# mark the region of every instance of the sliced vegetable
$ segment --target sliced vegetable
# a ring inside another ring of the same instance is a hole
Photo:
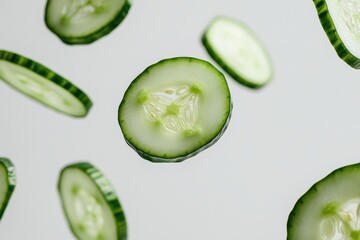
[[[357,0],[313,0],[314,4],[315,4],[320,21],[331,43],[335,49],[339,57],[352,67],[358,69],[360,68],[360,2]]]
[[[315,240],[356,240],[360,239],[360,164],[355,164],[337,169],[315,184],[298,200],[290,214],[287,226],[288,233],[287,240],[304,240],[308,239]]]
[[[61,199],[63,208],[70,227],[77,239],[82,240],[127,240],[127,226],[125,216],[116,194],[110,183],[102,173],[94,166],[85,162],[67,165],[60,173],[58,188]]]
[[[225,77],[218,70],[209,63],[199,59],[187,57],[166,59],[148,67],[133,81],[126,91],[119,107],[119,114],[118,118],[120,126],[126,141],[141,157],[154,162],[179,162],[193,156],[212,145],[221,137],[228,125],[230,118],[232,107],[230,92]]]
[[[215,17],[210,23],[206,29],[202,37],[202,41],[205,48],[211,57],[232,77],[240,83],[251,88],[258,88],[263,86],[271,80],[273,74],[273,70],[270,59],[262,44],[250,29],[243,24],[233,19],[226,17]]]
[[[62,40],[65,44],[89,44],[108,34],[120,24],[126,16],[130,8],[131,4],[131,0],[48,0],[47,3],[45,13],[45,22],[48,28]]]
[[[16,177],[15,168],[11,161],[8,159],[4,158],[0,158],[0,220],[1,220],[12,194],[15,188],[16,184]]]
[[[74,85],[62,77],[51,70],[40,64],[23,56],[10,52],[0,50],[0,79],[14,88],[41,103],[55,110],[69,115],[75,117],[82,117],[86,116],[92,105],[92,103],[88,96]]]

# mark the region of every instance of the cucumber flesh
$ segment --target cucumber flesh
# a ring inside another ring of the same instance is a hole
[[[1,220],[9,201],[14,190],[16,185],[16,179],[15,168],[11,161],[8,159],[4,158],[0,158],[0,220]]]
[[[77,163],[65,167],[61,172],[59,180],[58,188],[64,211],[73,234],[80,240],[123,240],[127,239],[127,227],[124,213],[116,195],[110,183],[101,172],[89,163]]]
[[[34,61],[20,55],[10,52],[0,50],[0,78],[6,83],[19,91],[45,105],[55,110],[69,115],[75,117],[82,117],[86,116],[93,103],[86,94],[71,83],[51,70]]]
[[[108,34],[120,24],[127,14],[131,5],[130,0],[115,0],[117,1],[109,0],[48,0],[45,12],[45,22],[49,29],[59,37],[64,43],[71,44],[87,44],[95,41]]]
[[[202,37],[202,41],[205,48],[213,59],[231,76],[240,83],[251,88],[258,88],[263,86],[271,80],[273,73],[272,65],[268,54],[265,50],[262,44],[251,30],[242,23],[227,17],[217,17],[212,20],[206,29]]]
[[[216,142],[224,132],[229,122],[232,108],[230,92],[224,76],[208,62],[190,57],[182,57],[178,58],[165,59],[145,69],[131,84],[125,93],[119,108],[119,123],[127,143],[137,151],[139,155],[148,160],[155,162],[179,162],[195,155]]]
[[[352,67],[358,69],[360,68],[360,2],[357,0],[313,0],[315,5],[322,25],[329,39],[336,51],[339,57]]]
[[[288,219],[288,240],[302,240],[306,239],[319,240],[356,240],[360,239],[360,164],[351,165],[343,167],[334,171],[311,187],[297,202]]]

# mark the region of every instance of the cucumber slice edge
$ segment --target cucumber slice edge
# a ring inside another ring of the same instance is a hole
[[[91,100],[84,92],[69,81],[52,70],[41,64],[31,59],[19,54],[12,52],[0,49],[0,60],[10,63],[18,67],[34,73],[39,76],[44,78],[58,87],[67,92],[82,105],[83,109],[83,113],[77,114],[68,113],[49,105],[42,101],[17,88],[11,84],[6,80],[0,79],[9,86],[19,92],[33,100],[40,103],[45,106],[57,112],[71,116],[77,118],[85,117],[87,115],[93,104]]]

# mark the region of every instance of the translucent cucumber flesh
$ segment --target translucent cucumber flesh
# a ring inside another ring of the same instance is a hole
[[[356,0],[326,0],[326,1],[330,15],[335,25],[337,33],[338,33],[342,41],[348,50],[356,57],[360,58],[360,2]]]
[[[350,30],[355,37],[360,37],[360,2],[356,0],[338,0],[339,8],[340,13],[349,30]]]
[[[102,209],[98,201],[85,190],[79,190],[74,192],[74,196],[75,214],[77,217],[77,221],[81,222],[76,227],[92,238],[101,238],[102,234],[102,230],[104,226],[104,220],[103,216]]]
[[[118,237],[116,229],[116,221],[113,213],[101,192],[99,190],[94,184],[92,180],[83,172],[75,168],[66,170],[61,176],[60,191],[63,201],[63,205],[72,229],[76,235],[81,240],[118,240]]]
[[[105,0],[72,0],[63,6],[61,13],[62,13],[62,19],[61,21],[65,24],[70,21],[80,21],[85,18],[90,16],[93,14],[101,12],[104,9],[105,5]]]
[[[0,78],[18,90],[28,95],[42,103],[55,109],[59,111],[67,113],[74,116],[82,116],[87,114],[87,110],[82,102],[80,101],[68,91],[59,86],[46,78],[39,75],[26,68],[13,63],[2,60],[0,60]]]

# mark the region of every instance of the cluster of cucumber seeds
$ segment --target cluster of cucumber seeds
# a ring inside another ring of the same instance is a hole
[[[138,97],[138,101],[143,107],[146,117],[155,124],[161,124],[166,129],[173,132],[180,133],[190,136],[199,133],[200,129],[193,129],[198,118],[198,108],[199,94],[201,94],[201,86],[198,84],[194,84],[190,86],[187,85],[175,86],[164,89],[162,91],[150,93],[145,90],[140,90]]]

